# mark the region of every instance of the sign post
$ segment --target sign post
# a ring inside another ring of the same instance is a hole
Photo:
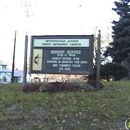
[[[26,34],[25,39],[25,44],[24,57],[24,65],[23,78],[23,85],[26,85],[26,81],[27,69],[27,56],[28,42],[28,36]]]
[[[101,42],[101,38],[100,29],[99,32],[98,37],[98,41],[97,46],[98,44],[97,49],[97,58],[96,56],[97,64],[97,72],[96,83],[96,87],[97,91],[99,88],[100,74],[100,52]]]
[[[14,83],[14,74],[15,62],[15,55],[16,43],[16,39],[17,31],[15,31],[14,44],[13,56],[12,69],[11,79],[11,83]]]
[[[30,73],[34,73],[51,74],[89,74],[89,75],[93,73],[93,66],[92,68],[93,60],[93,42],[94,36],[92,35],[48,35],[46,36],[32,36],[31,39],[31,49],[30,58]]]

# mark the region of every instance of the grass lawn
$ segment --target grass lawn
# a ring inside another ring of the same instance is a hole
[[[125,120],[130,117],[130,81],[119,81],[117,82],[102,82],[105,86],[104,90],[93,92],[64,92],[46,93],[34,92],[26,93],[22,92],[22,85],[18,84],[12,84],[0,85],[0,130],[125,130]]]

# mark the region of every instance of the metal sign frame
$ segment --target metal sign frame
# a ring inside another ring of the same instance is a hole
[[[31,40],[30,59],[30,73],[49,74],[86,74],[91,75],[93,72],[93,50],[94,36],[92,35],[45,35],[41,36],[31,36]]]

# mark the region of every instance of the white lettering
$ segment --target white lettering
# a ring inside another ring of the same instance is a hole
[[[58,53],[60,54],[57,54],[57,56],[62,56],[60,57],[65,56],[61,53]]]
[[[52,57],[52,60],[61,60],[61,57]]]
[[[58,64],[53,64],[53,67],[58,67]]]
[[[55,54],[64,53],[66,51],[64,50],[51,50],[51,54]]]
[[[72,67],[81,67],[81,65],[79,64],[73,64]]]
[[[67,50],[67,54],[81,54],[81,50]]]
[[[59,68],[59,70],[63,70],[63,68]]]
[[[73,60],[79,60],[79,57],[74,57]]]
[[[74,63],[79,64],[79,61],[74,61]]]
[[[69,56],[76,56],[76,54],[69,54]]]
[[[65,68],[65,70],[70,70],[70,68]]]
[[[62,61],[62,63],[73,63],[73,61]]]
[[[87,61],[82,61],[79,63],[83,64],[87,64]]]
[[[59,67],[71,67],[71,64],[59,64]]]
[[[49,60],[47,60],[47,63],[57,63],[57,61]]]
[[[71,60],[71,57],[62,57],[62,60]]]

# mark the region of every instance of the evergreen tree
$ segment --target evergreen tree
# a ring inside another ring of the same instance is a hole
[[[111,56],[113,58],[113,62],[121,63],[122,61],[126,61],[130,60],[130,0],[120,0],[117,2],[116,0],[115,3],[116,8],[112,8],[112,10],[114,10],[119,16],[119,21],[115,21],[111,22],[113,23],[112,30],[113,28],[113,42],[109,43],[110,46],[108,47],[106,52],[105,53],[106,58],[107,56]]]

